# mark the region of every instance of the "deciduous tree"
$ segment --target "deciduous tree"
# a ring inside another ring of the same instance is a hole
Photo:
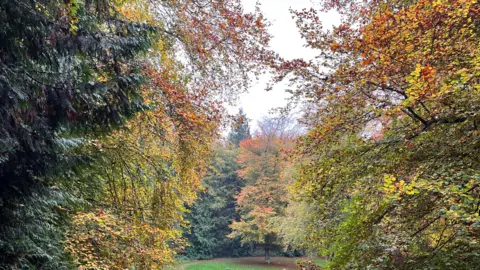
[[[295,94],[304,97],[310,104],[303,120],[312,128],[302,139],[297,152],[302,168],[295,187],[298,193],[314,200],[317,216],[317,222],[309,241],[322,249],[324,254],[335,254],[331,264],[334,269],[370,267],[404,269],[423,269],[474,268],[479,262],[479,197],[478,152],[479,60],[479,7],[477,1],[465,0],[446,1],[321,1],[325,9],[336,9],[343,17],[342,22],[331,31],[323,31],[317,10],[306,10],[294,12],[300,32],[311,48],[320,50],[318,61],[276,61],[277,79],[282,80],[288,76],[295,85]]]
[[[240,152],[238,159],[240,166],[238,173],[245,182],[245,186],[237,197],[237,207],[241,217],[240,221],[236,221],[232,223],[231,227],[233,231],[230,235],[231,238],[237,237],[241,238],[242,243],[246,243],[263,244],[265,251],[265,259],[268,264],[270,261],[270,250],[277,241],[276,228],[271,221],[274,217],[282,215],[288,199],[286,188],[289,179],[284,178],[282,174],[286,163],[282,154],[282,149],[288,149],[291,143],[292,137],[288,135],[290,122],[285,118],[270,119],[266,117],[259,125],[259,131],[252,138],[244,140],[240,143]]]

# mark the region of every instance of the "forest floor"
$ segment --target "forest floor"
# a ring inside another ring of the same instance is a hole
[[[183,263],[176,266],[172,269],[179,270],[227,270],[225,269],[234,270],[261,270],[284,269],[289,270],[296,269],[296,261],[302,258],[271,257],[271,264],[266,264],[264,257],[244,257],[242,258],[222,258],[209,260],[193,261]],[[320,265],[325,265],[327,261],[319,259],[314,261]]]

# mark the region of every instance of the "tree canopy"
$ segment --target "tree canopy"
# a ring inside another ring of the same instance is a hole
[[[276,233],[277,229],[272,222],[273,218],[282,215],[287,202],[287,192],[286,187],[289,181],[284,174],[286,162],[281,151],[291,147],[292,137],[288,136],[288,121],[284,118],[266,118],[259,123],[259,131],[252,138],[246,139],[240,142],[240,152],[237,159],[240,167],[238,171],[239,176],[245,181],[245,185],[236,198],[238,210],[241,218],[231,224],[232,232],[229,236],[233,238],[237,237],[241,238],[242,243],[253,243],[265,245],[265,259],[269,263],[269,252],[272,247],[278,241]]]
[[[276,80],[290,79],[294,93],[308,102],[303,120],[309,127],[308,134],[302,137],[296,151],[300,166],[295,189],[297,194],[313,205],[317,217],[310,227],[310,243],[325,255],[334,254],[330,267],[334,269],[357,268],[431,269],[474,268],[479,262],[478,251],[479,203],[478,145],[479,25],[479,7],[477,1],[321,1],[325,10],[334,9],[342,15],[342,22],[331,31],[323,31],[317,10],[294,11],[299,30],[309,47],[320,51],[318,59],[312,61],[279,59],[274,66],[277,72]]]

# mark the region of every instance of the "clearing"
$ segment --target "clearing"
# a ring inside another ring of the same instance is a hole
[[[174,269],[181,270],[227,270],[225,269],[234,270],[259,270],[286,269],[291,270],[296,269],[296,261],[303,258],[271,257],[271,264],[266,264],[264,257],[244,257],[242,258],[224,258],[208,260],[186,262],[178,265],[174,267]],[[314,261],[320,265],[324,265],[328,262],[326,260],[318,259]]]

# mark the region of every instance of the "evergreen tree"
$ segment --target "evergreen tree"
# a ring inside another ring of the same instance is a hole
[[[231,131],[228,136],[229,142],[231,142],[234,146],[238,147],[241,141],[245,139],[251,138],[249,122],[247,117],[243,110],[244,109],[240,109],[238,114],[235,116],[234,123],[231,128]]]
[[[231,231],[229,227],[233,220],[237,220],[239,217],[235,210],[235,197],[243,186],[235,171],[239,168],[235,160],[237,153],[237,149],[227,148],[221,146],[217,146],[215,157],[213,159],[213,170],[210,176],[204,179],[205,191],[199,195],[200,199],[192,208],[188,218],[191,225],[190,232],[188,239],[191,245],[186,251],[186,255],[192,259],[208,259],[216,257],[234,257],[248,254],[247,249],[242,247],[238,239],[233,240],[226,237]]]
[[[209,177],[204,178],[203,184],[206,190],[199,195],[200,199],[192,208],[190,213],[187,218],[191,225],[190,232],[187,238],[191,245],[186,251],[187,258],[196,259],[208,259],[216,257],[234,257],[248,254],[248,249],[242,246],[239,239],[231,239],[226,236],[232,232],[229,227],[234,220],[238,220],[239,216],[235,209],[235,198],[243,186],[243,182],[239,178],[236,171],[239,169],[236,160],[239,142],[250,137],[250,131],[248,119],[241,108],[228,136],[228,142],[231,146],[217,145],[214,158],[212,160],[212,170]]]
[[[142,108],[140,95],[137,91],[141,81],[138,63],[132,58],[149,47],[153,28],[147,25],[129,22],[115,13],[107,1],[45,0],[41,1],[20,0],[16,1],[0,1],[0,20],[2,24],[0,31],[0,188],[0,269],[62,269],[68,266],[63,261],[62,235],[58,226],[63,211],[61,206],[67,203],[68,196],[53,186],[53,178],[58,179],[59,172],[75,165],[78,160],[66,151],[81,142],[83,137],[106,133]]]

